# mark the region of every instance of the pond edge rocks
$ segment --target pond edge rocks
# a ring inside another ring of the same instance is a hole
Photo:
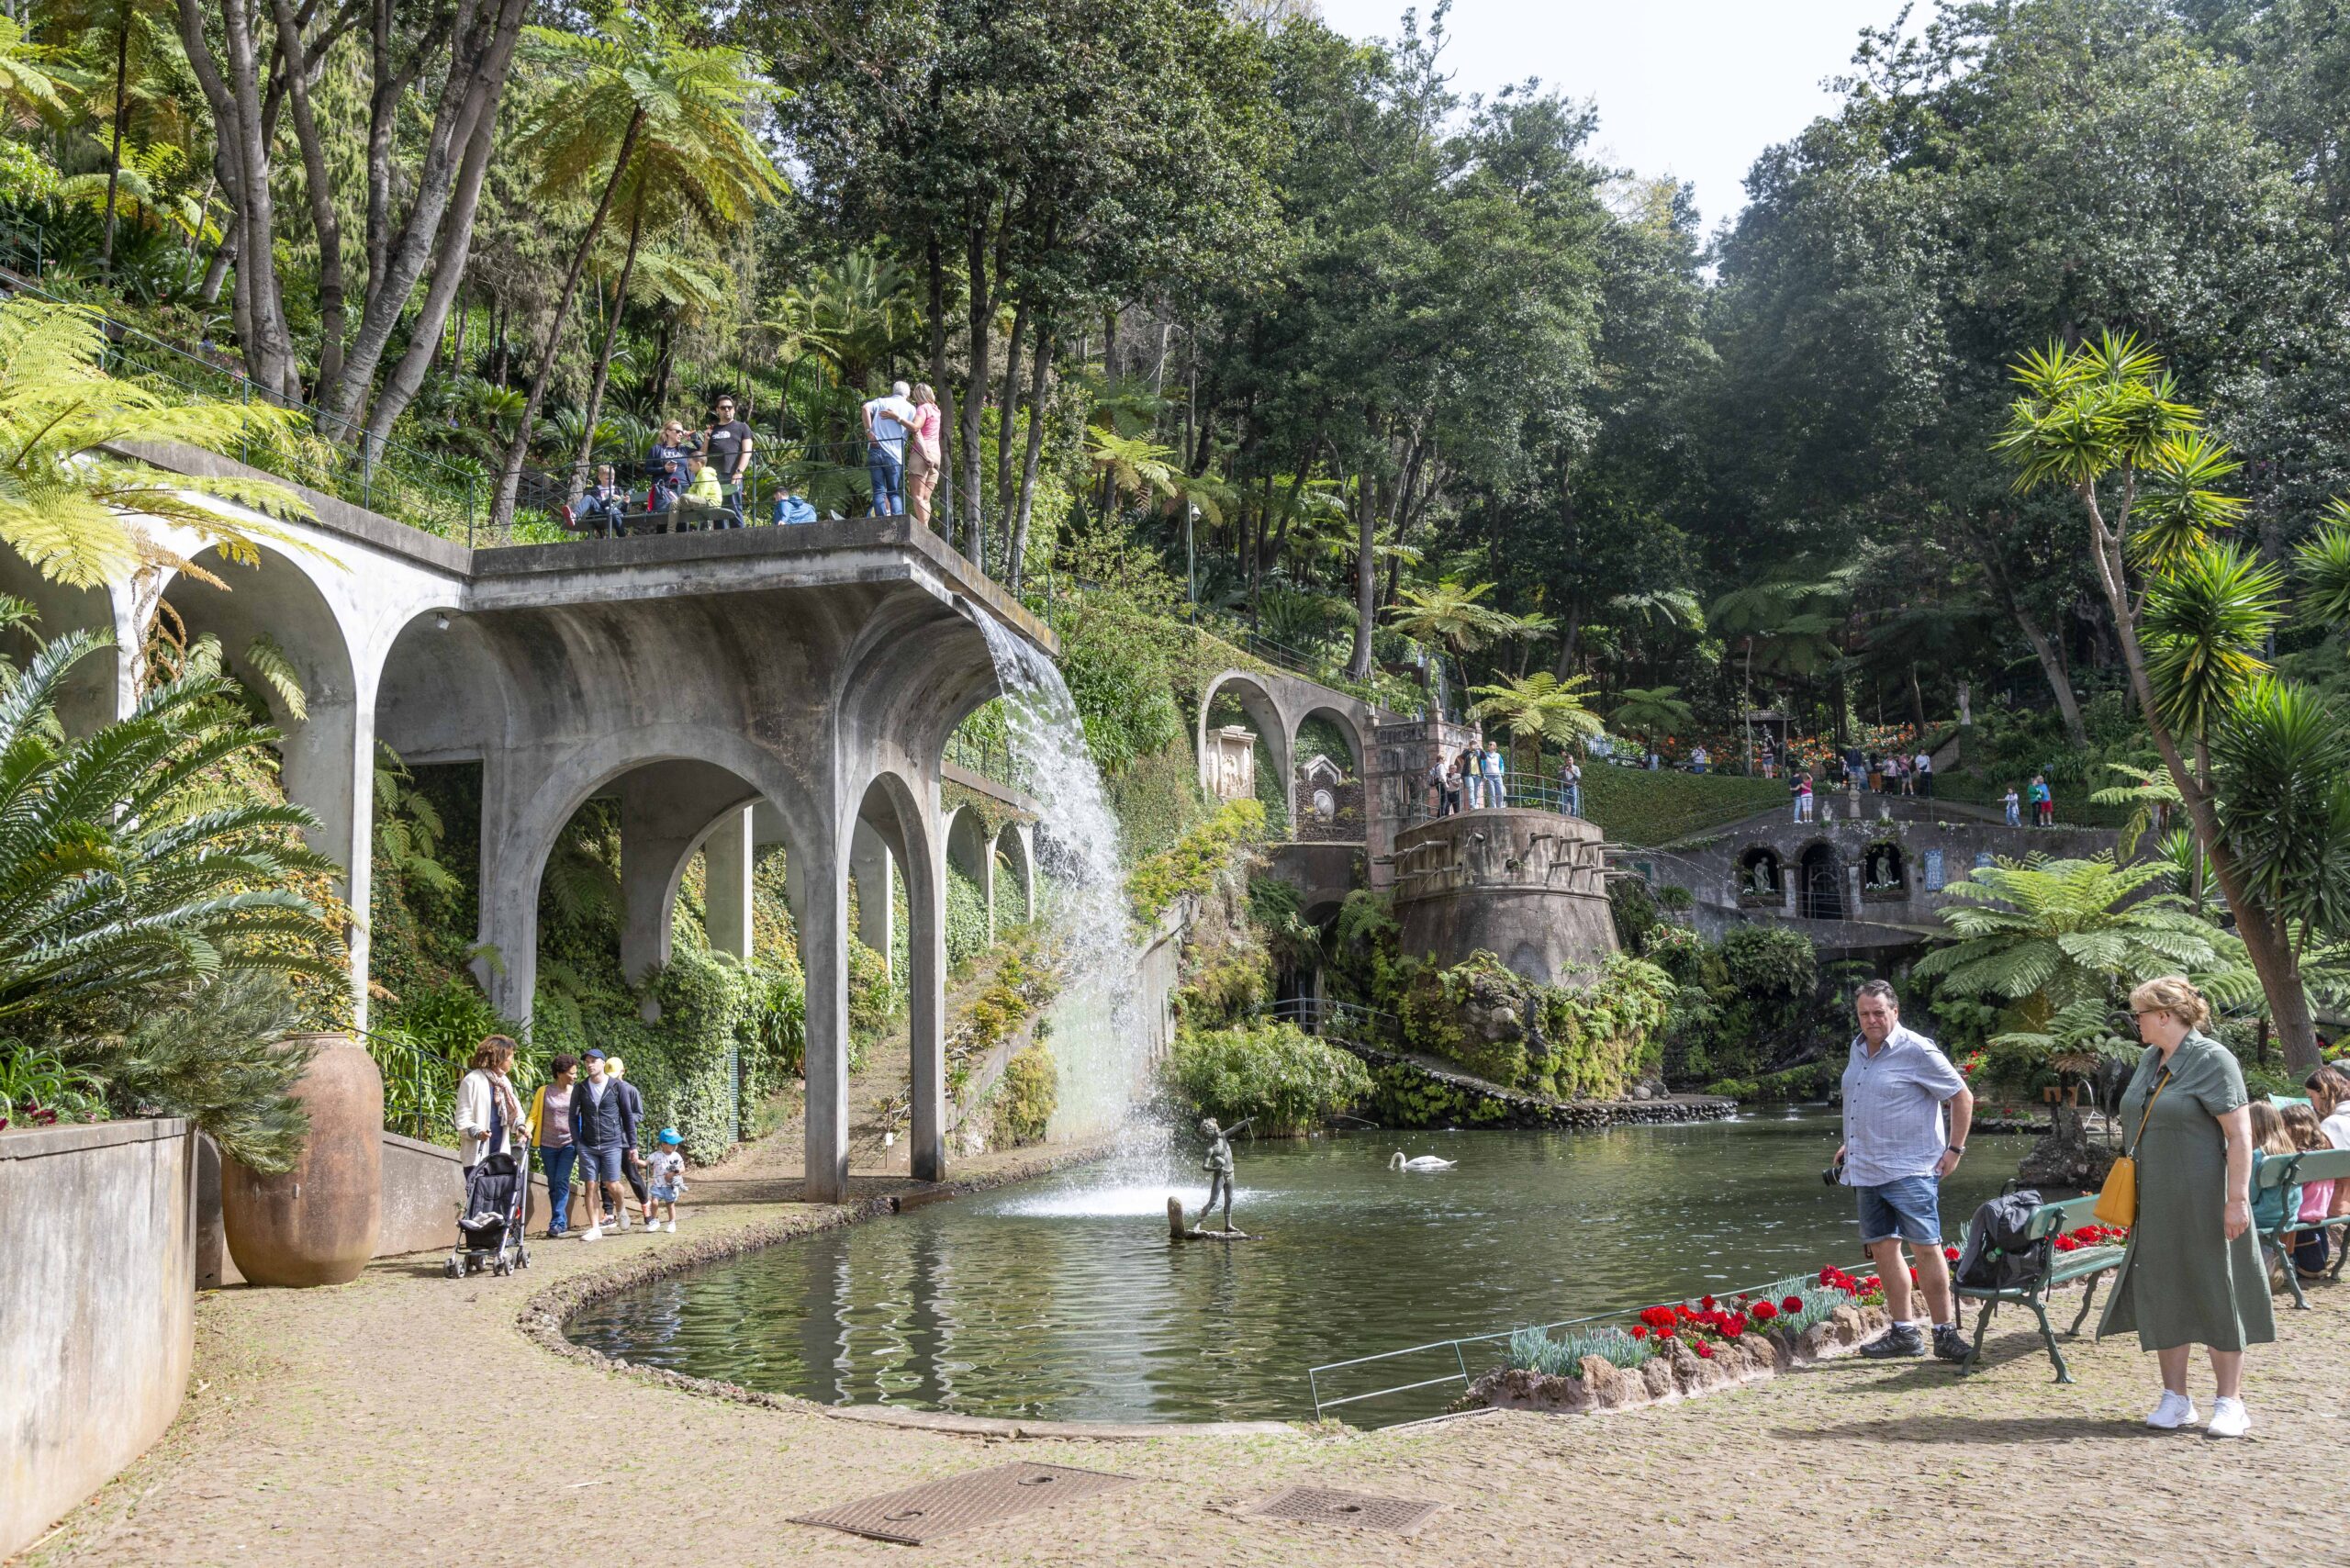
[[[1583,1358],[1579,1375],[1557,1376],[1519,1368],[1494,1368],[1475,1380],[1458,1408],[1503,1408],[1560,1414],[1611,1412],[1664,1404],[1770,1379],[1779,1373],[1851,1353],[1890,1324],[1883,1307],[1846,1305],[1798,1336],[1781,1331],[1748,1334],[1734,1340],[1708,1341],[1712,1358],[1700,1358],[1684,1344],[1635,1368],[1620,1368],[1596,1355]]]

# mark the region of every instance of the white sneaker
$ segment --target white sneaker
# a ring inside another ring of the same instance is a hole
[[[2241,1398],[2220,1397],[2215,1401],[2205,1435],[2210,1438],[2238,1438],[2246,1434],[2251,1424],[2248,1412]]]
[[[665,1228],[666,1232],[674,1234],[677,1228],[675,1220],[673,1218],[666,1222]]]
[[[592,1242],[600,1241],[603,1238],[603,1232],[600,1226],[591,1226],[583,1234],[581,1238],[582,1241]]]
[[[2188,1395],[2165,1390],[2159,1404],[2146,1420],[2147,1426],[2161,1429],[2177,1429],[2194,1421],[2196,1417],[2193,1402]]]

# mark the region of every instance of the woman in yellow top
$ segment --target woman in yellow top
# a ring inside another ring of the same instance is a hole
[[[530,1140],[547,1180],[551,1209],[547,1235],[551,1239],[564,1236],[567,1229],[571,1180],[578,1152],[573,1135],[571,1100],[577,1065],[576,1058],[565,1052],[552,1058],[550,1081],[534,1092],[526,1120]]]
[[[2242,1071],[2232,1052],[2200,1030],[2210,1015],[2208,1002],[2186,979],[2172,975],[2147,981],[2132,991],[2130,1002],[2145,1050],[2123,1098],[2120,1123],[2136,1163],[2137,1212],[2130,1243],[2097,1335],[2136,1328],[2143,1349],[2157,1353],[2164,1392],[2147,1424],[2174,1430],[2195,1418],[2187,1382],[2192,1347],[2207,1346],[2218,1393],[2205,1435],[2213,1438],[2241,1437],[2251,1424],[2241,1395],[2244,1350],[2275,1339],[2267,1276],[2251,1229],[2250,1185],[2254,1144]]]

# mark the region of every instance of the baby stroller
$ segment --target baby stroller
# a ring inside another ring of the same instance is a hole
[[[511,1154],[500,1152],[485,1156],[467,1174],[465,1197],[458,1219],[459,1237],[445,1265],[445,1274],[453,1280],[487,1267],[502,1276],[530,1264],[525,1235],[529,1177]]]

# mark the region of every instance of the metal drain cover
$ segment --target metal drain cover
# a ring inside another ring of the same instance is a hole
[[[1130,1476],[1030,1462],[1014,1462],[988,1470],[974,1472],[794,1518],[789,1522],[818,1526],[895,1542],[918,1544],[952,1533],[1065,1503],[1119,1490],[1135,1484]]]
[[[1298,1485],[1286,1490],[1251,1511],[1258,1517],[1321,1523],[1335,1523],[1402,1534],[1412,1534],[1443,1506],[1438,1503]]]

